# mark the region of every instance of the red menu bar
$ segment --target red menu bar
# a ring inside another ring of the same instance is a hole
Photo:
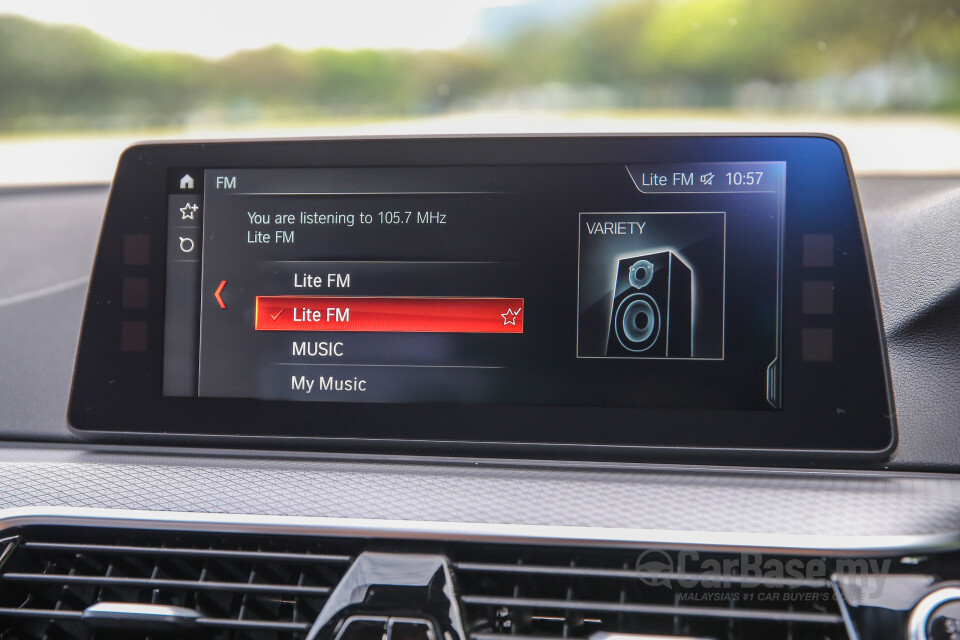
[[[523,333],[524,298],[392,297],[294,296],[258,296],[256,300],[255,327],[256,331],[333,331],[356,332],[427,332],[450,333]]]

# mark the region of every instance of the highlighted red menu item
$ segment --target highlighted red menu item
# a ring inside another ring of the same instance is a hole
[[[255,312],[255,331],[313,331],[479,333],[523,333],[524,298],[398,297],[289,296],[257,296]]]

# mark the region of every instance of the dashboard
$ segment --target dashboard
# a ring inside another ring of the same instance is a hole
[[[350,196],[323,187],[330,161],[286,152],[282,168],[269,168],[249,150],[146,145],[127,152],[115,186],[0,191],[0,218],[6,230],[0,287],[0,473],[0,522],[22,551],[0,569],[0,621],[14,620],[7,598],[26,577],[30,549],[75,549],[74,572],[109,582],[113,570],[90,568],[97,553],[145,554],[151,545],[183,552],[325,554],[441,554],[457,579],[463,622],[451,624],[435,604],[389,601],[384,610],[429,612],[430,621],[473,636],[593,637],[598,629],[652,637],[939,637],[924,624],[949,624],[960,534],[960,335],[959,180],[955,177],[851,176],[839,151],[832,216],[851,216],[836,231],[832,281],[843,284],[832,314],[803,313],[805,281],[823,282],[826,266],[804,265],[804,236],[829,234],[796,196],[815,197],[803,180],[828,166],[785,151],[716,149],[702,157],[669,149],[670,142],[635,161],[598,146],[587,169],[556,148],[504,154],[517,168],[499,173],[483,162],[383,154],[366,164],[356,159],[336,180]],[[588,581],[634,571],[650,549],[675,569],[684,550],[717,559],[822,560],[830,567],[821,581],[786,577],[783,590],[825,589],[832,603],[744,603],[743,572],[731,574],[738,601],[661,602],[656,591],[620,595]],[[651,311],[632,311],[633,329],[622,320],[638,293],[663,304],[642,261],[689,266],[691,299],[702,300],[699,311],[683,310],[683,347],[645,334]],[[272,616],[286,621],[274,637],[322,637],[319,613],[252,613],[238,604],[231,633],[251,633]],[[862,341],[849,365],[804,360],[803,330],[812,326]],[[484,561],[570,579],[575,566],[594,567],[560,593],[526,579],[505,583],[471,577]],[[846,582],[836,563],[873,559],[896,586],[871,602],[863,582]],[[95,603],[123,600],[109,589],[82,606],[32,592],[44,621],[56,607],[91,619],[75,629],[97,629]],[[806,367],[814,384],[855,377],[854,402],[844,405],[796,382]],[[873,411],[860,440],[838,437],[839,409],[859,403]],[[211,629],[233,614],[193,597],[169,602],[202,613]],[[745,350],[732,300],[765,312],[743,328],[762,348]],[[336,433],[322,415],[381,425],[380,432]],[[188,579],[161,563],[122,574],[131,579]],[[715,373],[734,357],[755,365],[744,378],[717,383]],[[469,430],[495,413],[515,426],[487,438]],[[244,567],[230,580],[271,583],[281,577]],[[518,212],[547,198],[550,214],[520,224]],[[143,251],[142,235],[151,236],[148,264],[124,264],[124,251]],[[83,328],[91,315],[114,324],[109,339]],[[609,429],[623,412],[643,417],[641,429]],[[783,422],[772,435],[748,426],[752,420]],[[768,222],[745,234],[736,223],[752,215]],[[319,386],[329,376],[358,382],[351,389]],[[719,339],[697,328],[715,324],[713,313],[724,319]],[[792,412],[796,406],[830,415],[829,423]],[[147,322],[149,333],[123,332],[121,322]],[[682,193],[656,193],[678,173]],[[396,401],[405,384],[430,393]],[[577,415],[558,431],[547,429],[561,413]],[[69,572],[60,560],[46,570],[62,581]],[[769,177],[778,185],[772,194],[755,193]],[[691,247],[688,224],[697,228],[699,253]],[[708,191],[706,174],[730,191]],[[782,377],[769,377],[768,364],[780,361]],[[367,365],[444,365],[438,379],[433,368]],[[426,314],[444,326],[420,326]],[[830,138],[809,138],[837,150]],[[115,235],[116,254],[103,253]],[[321,540],[319,550],[296,545]],[[543,314],[555,302],[562,314]]]

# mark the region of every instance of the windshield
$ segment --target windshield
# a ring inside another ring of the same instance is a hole
[[[0,16],[0,185],[109,181],[119,152],[133,140],[166,138],[534,132],[821,131],[836,134],[847,143],[857,172],[958,172],[960,168],[960,6],[955,0],[857,0],[527,0],[411,0],[403,3],[356,0],[346,3],[275,0],[267,6],[249,3],[172,1],[149,4],[105,0],[92,6],[68,1],[4,0]]]

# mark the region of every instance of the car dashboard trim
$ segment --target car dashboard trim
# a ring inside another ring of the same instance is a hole
[[[881,556],[943,551],[960,547],[960,531],[909,535],[833,535],[671,530],[639,528],[431,521],[223,513],[182,512],[80,507],[32,506],[0,509],[0,533],[27,526],[67,526],[226,533],[247,533],[328,537],[429,540],[560,546],[586,546],[616,548],[708,549],[718,551],[756,551],[824,556]]]

